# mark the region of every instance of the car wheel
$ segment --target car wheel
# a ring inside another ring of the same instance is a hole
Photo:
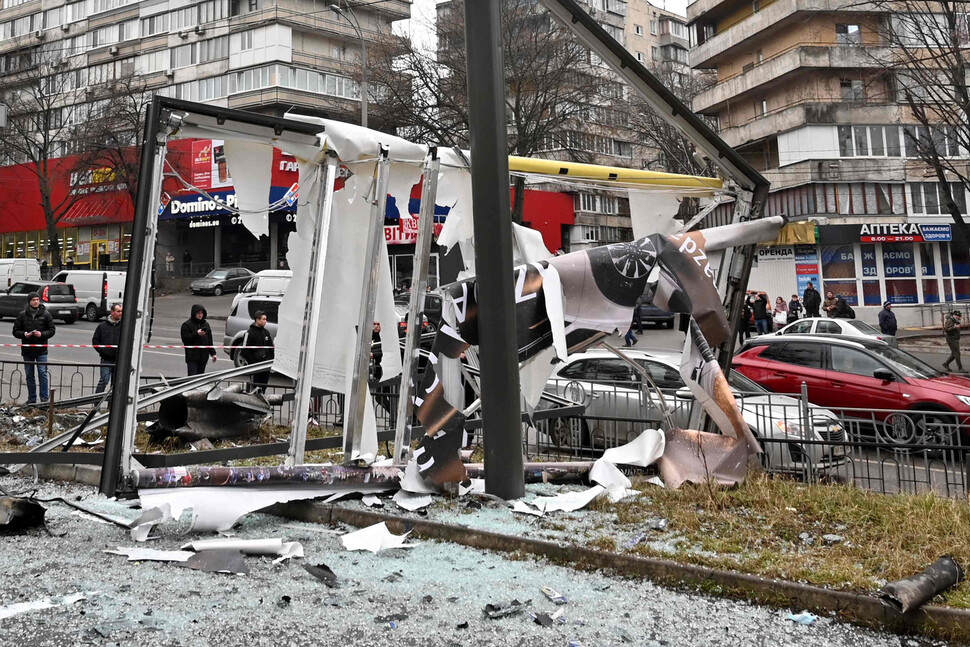
[[[67,317],[63,319],[64,324],[69,325],[71,325],[75,323],[76,319],[76,317]]]
[[[214,289],[213,292],[214,296],[221,296],[223,293],[223,289],[221,285],[217,285]]]
[[[247,359],[243,356],[241,350],[235,350],[233,353],[232,358],[234,366],[239,367],[247,366],[249,363]]]
[[[914,415],[914,420],[918,435],[918,443],[929,446],[951,446],[958,445],[960,440],[959,427],[952,412],[942,409],[934,409],[930,412]]]
[[[98,321],[99,317],[97,307],[92,304],[88,304],[85,310],[85,318],[89,321],[94,322]]]

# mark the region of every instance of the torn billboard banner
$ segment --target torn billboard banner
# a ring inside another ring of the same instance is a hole
[[[283,485],[290,484],[365,487],[374,489],[398,487],[402,473],[397,467],[374,467],[364,468],[348,466],[322,465],[303,465],[293,467],[279,466],[267,467],[253,466],[243,467],[201,466],[136,469],[131,472],[132,485],[138,489],[205,487],[216,486],[233,486],[246,487],[261,484]]]
[[[703,339],[708,345],[717,345],[729,336],[730,328],[714,283],[714,273],[709,264],[703,244],[708,237],[719,245],[743,245],[777,234],[785,219],[773,218],[767,223],[756,221],[701,231],[695,236],[679,238],[653,235],[631,242],[609,245],[567,254],[514,269],[518,354],[522,363],[553,344],[554,333],[547,307],[550,301],[544,293],[544,277],[554,272],[561,287],[567,352],[575,353],[608,334],[628,328],[637,298],[649,289],[655,288],[655,302],[669,311],[692,314]],[[447,400],[439,374],[438,357],[457,359],[469,346],[478,344],[477,283],[471,279],[443,288],[446,305],[457,325],[441,325],[435,337],[428,370],[414,398],[417,417],[427,430],[414,454],[421,474],[437,483],[465,480],[465,470],[458,450],[467,443],[461,407]],[[721,401],[712,393],[700,403],[720,422],[731,417],[719,408]],[[732,424],[721,431],[733,435],[737,432]],[[706,386],[721,384],[714,378]],[[709,368],[720,372],[716,364]]]

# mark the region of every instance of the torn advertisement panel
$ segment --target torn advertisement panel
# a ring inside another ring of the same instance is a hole
[[[155,441],[174,435],[186,441],[196,441],[202,439],[215,440],[251,436],[271,417],[273,406],[261,393],[241,393],[232,388],[207,387],[172,396],[162,400],[159,406],[159,419],[147,429]]]
[[[411,548],[420,544],[404,544],[409,532],[402,535],[395,535],[391,533],[384,522],[380,523],[343,535],[341,541],[345,549],[350,551],[365,550],[376,554],[382,551],[395,548]]]
[[[174,551],[164,550],[149,549],[138,547],[122,547],[120,546],[115,549],[108,549],[104,551],[106,553],[126,556],[129,562],[155,561],[170,562],[184,562],[192,557],[196,553],[185,550]]]
[[[662,431],[654,429],[646,429],[637,438],[630,442],[620,446],[607,449],[601,459],[610,463],[646,467],[654,463],[663,455],[665,446],[665,438]]]
[[[675,489],[685,482],[704,483],[712,480],[723,485],[733,485],[743,480],[746,474],[748,455],[747,447],[744,441],[728,436],[690,430],[670,429],[666,431],[666,445],[664,455],[657,461],[665,486]]]
[[[432,497],[428,495],[412,494],[402,489],[395,493],[392,499],[398,506],[405,510],[412,512],[419,510],[431,505],[432,501]]]
[[[522,363],[553,344],[553,331],[543,290],[543,269],[556,269],[563,295],[563,312],[567,351],[575,353],[603,335],[628,328],[636,300],[657,281],[654,303],[670,311],[692,314],[709,345],[725,340],[730,330],[713,280],[714,276],[703,247],[705,233],[722,245],[727,241],[743,242],[778,231],[784,219],[778,218],[755,226],[756,237],[746,223],[702,231],[681,241],[654,234],[638,240],[580,251],[514,269],[518,355]],[[434,360],[415,396],[416,414],[427,430],[414,454],[422,475],[438,483],[464,480],[465,472],[458,453],[464,443],[464,419],[459,406],[446,400]],[[455,358],[479,340],[475,281],[464,281],[444,288],[444,308],[453,310],[457,327],[443,325],[436,334],[432,354]],[[721,430],[730,434],[732,428]]]

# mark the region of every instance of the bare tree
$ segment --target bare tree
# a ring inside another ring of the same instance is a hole
[[[908,157],[910,151],[929,168],[938,182],[940,203],[952,218],[956,229],[964,241],[970,241],[970,231],[964,218],[966,207],[965,193],[970,187],[970,178],[966,156],[970,148],[970,90],[967,85],[970,43],[968,24],[970,7],[964,2],[948,0],[874,0],[866,3],[867,10],[881,13],[885,18],[879,29],[883,48],[861,48],[884,69],[891,88],[895,89],[896,99],[908,112],[905,121],[915,122],[918,127],[904,126],[904,138]]]
[[[541,5],[531,0],[503,0],[502,21],[509,146],[509,154],[527,156],[553,149],[563,149],[574,158],[584,156],[575,147],[568,134],[585,131],[587,127],[584,117],[591,108],[616,98],[620,86],[599,76],[590,65],[590,53],[559,27]],[[436,52],[421,51],[409,37],[387,34],[371,51],[368,68],[371,78],[381,89],[381,100],[374,110],[376,127],[388,130],[396,130],[405,136],[449,146],[468,146],[468,122],[463,0],[456,0],[439,8],[437,25],[438,47]],[[521,222],[524,181],[517,177],[512,219]]]

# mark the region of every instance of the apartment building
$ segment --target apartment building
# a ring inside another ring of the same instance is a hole
[[[950,156],[962,154],[946,126],[931,135],[921,128],[898,96],[895,76],[882,65],[889,53],[885,29],[893,16],[866,4],[819,0],[697,0],[687,7],[691,38],[690,63],[695,70],[716,70],[717,83],[693,99],[694,111],[717,118],[721,135],[773,183],[766,213],[807,219],[817,226],[804,228],[786,244],[761,247],[748,287],[766,290],[773,297],[801,294],[809,281],[844,297],[865,318],[872,319],[885,300],[898,304],[931,304],[970,298],[970,252],[966,241],[957,241],[940,196],[940,186],[917,155],[912,142],[933,135]],[[966,195],[958,184],[956,201],[966,214]],[[903,309],[896,312],[902,321],[919,309]]]
[[[0,9],[0,89],[24,74],[41,74],[52,80],[74,120],[98,113],[96,102],[79,110],[76,106],[97,96],[99,83],[124,80],[139,91],[279,116],[290,110],[359,123],[361,112],[361,90],[354,78],[359,65],[362,41],[373,41],[395,21],[410,17],[410,0],[387,0],[377,3],[339,3],[340,11],[331,10],[329,3],[306,0],[79,0],[4,0]],[[246,262],[255,267],[276,265],[293,224],[293,212],[285,210],[272,214],[270,242],[255,240],[222,208],[199,208],[201,197],[188,191],[173,192],[161,216],[160,247],[180,257],[187,250],[197,263]],[[56,178],[62,192],[84,191],[99,194],[99,200],[80,200],[60,222],[62,258],[71,256],[76,265],[95,267],[126,261],[132,205],[111,182],[111,173],[94,174],[88,187],[67,176]],[[28,195],[0,197],[0,255],[49,258],[43,215],[32,196],[30,175],[12,166],[0,170],[7,182],[17,181]],[[183,158],[184,172],[208,191],[230,203],[235,193],[219,159],[222,142],[198,140],[175,153]],[[274,161],[274,187],[281,196],[295,180],[296,162],[285,157]],[[78,153],[65,141],[61,155]]]

